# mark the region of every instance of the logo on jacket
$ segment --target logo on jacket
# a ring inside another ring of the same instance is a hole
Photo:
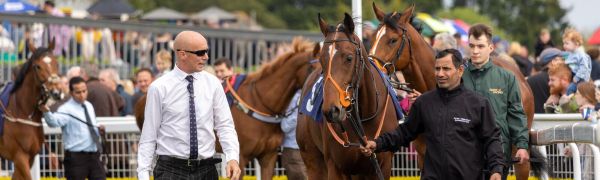
[[[453,118],[455,122],[457,122],[468,123],[466,124],[470,123],[471,120],[469,119],[457,117],[455,117]]]
[[[503,94],[503,90],[499,88],[490,88],[489,91],[493,94]]]

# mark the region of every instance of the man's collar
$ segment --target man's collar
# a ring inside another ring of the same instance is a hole
[[[493,66],[493,65],[491,57],[490,57],[486,63],[480,68],[475,67],[474,63],[473,65],[470,58],[468,62],[468,67],[467,67],[469,71],[473,71],[478,70],[483,71],[488,69]]]
[[[185,79],[188,75],[192,75],[196,81],[198,78],[199,74],[198,72],[190,74],[187,73],[183,71],[179,68],[178,67],[176,64],[175,66],[172,71],[173,71],[174,75],[175,75],[176,79],[182,80],[186,80]]]

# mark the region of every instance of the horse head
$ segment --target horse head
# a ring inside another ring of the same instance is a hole
[[[345,119],[347,115],[346,110],[350,108],[358,92],[356,92],[359,84],[362,71],[365,67],[367,62],[366,52],[361,40],[354,34],[354,30],[355,26],[351,16],[346,13],[343,22],[333,26],[329,25],[319,16],[319,23],[321,31],[325,37],[324,44],[320,52],[320,63],[324,71],[323,98],[322,111],[324,115],[328,117],[328,121],[340,121]]]
[[[373,39],[373,43],[368,56],[376,61],[381,70],[386,71],[390,74],[396,71],[402,72],[410,80],[415,84],[414,88],[422,92],[435,87],[432,69],[435,55],[432,48],[424,41],[420,34],[418,29],[412,23],[415,6],[414,4],[407,8],[402,13],[394,12],[386,14],[373,3],[373,9],[377,18],[381,22],[376,30]]]
[[[25,82],[28,77],[33,77],[33,87],[40,90],[40,96],[37,103],[40,104],[45,104],[49,100],[59,100],[63,97],[60,87],[60,79],[58,75],[58,62],[52,53],[55,44],[54,37],[47,48],[42,48],[44,47],[37,48],[30,42],[29,46],[33,53],[27,61],[22,66],[17,77],[12,93],[16,92]]]

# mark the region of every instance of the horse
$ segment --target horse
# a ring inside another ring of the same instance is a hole
[[[259,161],[261,168],[261,175],[263,180],[267,180],[272,179],[278,152],[283,140],[283,132],[281,131],[279,118],[287,115],[286,109],[296,92],[301,88],[309,74],[313,68],[313,61],[316,57],[320,48],[319,44],[314,44],[299,38],[295,38],[292,42],[292,50],[277,57],[271,62],[263,65],[259,71],[248,74],[237,90],[231,90],[236,97],[237,104],[234,103],[231,107],[231,111],[240,145],[240,160],[239,164],[242,172],[248,163],[255,158]],[[141,120],[139,124],[143,124],[143,108],[146,104],[140,100],[136,105],[136,119]],[[265,117],[271,117],[275,121],[269,122],[261,121],[256,118],[249,112]],[[219,143],[217,143],[218,152],[222,152]]]
[[[5,131],[0,139],[0,156],[13,161],[15,165],[15,170],[12,179],[19,180],[28,180],[32,179],[30,171],[35,155],[40,152],[44,139],[43,128],[41,120],[42,112],[38,109],[40,105],[45,105],[50,100],[55,101],[59,100],[61,96],[59,86],[60,80],[58,74],[58,62],[52,53],[55,44],[53,39],[50,43],[48,48],[41,47],[36,49],[34,45],[29,45],[33,53],[29,59],[22,65],[10,94],[8,104],[0,103],[5,111],[5,121],[3,125]]]
[[[415,5],[410,6],[401,13],[394,12],[386,14],[373,3],[373,9],[377,18],[381,23],[377,29],[376,33],[369,56],[380,63],[384,70],[393,69],[389,71],[399,70],[406,78],[407,82],[420,92],[424,92],[435,88],[435,79],[433,71],[433,67],[435,59],[433,50],[429,44],[425,42],[421,35],[411,23],[412,21]],[[516,65],[494,56],[491,61],[496,65],[513,73],[518,80],[520,93],[522,97],[522,102],[523,108],[527,117],[527,126],[530,131],[534,114],[533,95],[531,89]],[[514,164],[517,179],[528,179],[530,169],[533,168],[534,175],[539,176],[547,168],[545,159],[544,161],[531,161],[530,163],[518,164]],[[413,141],[418,153],[419,167],[421,168],[426,147],[424,139],[420,137]],[[531,159],[541,159],[543,158],[537,149],[529,148]],[[513,146],[513,156],[517,149]]]
[[[319,16],[318,20],[321,31],[325,38],[319,59],[322,69],[321,71],[313,71],[302,91],[303,98],[301,102],[303,110],[298,114],[297,139],[303,160],[307,166],[308,179],[375,179],[380,178],[389,179],[391,174],[391,160],[393,153],[389,152],[378,153],[375,160],[361,154],[357,142],[364,144],[367,139],[376,139],[381,132],[391,132],[397,125],[399,118],[394,110],[393,100],[386,85],[386,79],[368,59],[366,50],[361,41],[353,32],[355,26],[351,16],[346,13],[343,22],[338,24],[334,27],[329,25]],[[320,110],[324,121],[319,121],[312,118],[304,109],[312,112]],[[322,90],[322,104],[318,105],[310,92]],[[349,134],[346,130],[350,127],[355,132]],[[321,86],[315,82],[322,82]]]

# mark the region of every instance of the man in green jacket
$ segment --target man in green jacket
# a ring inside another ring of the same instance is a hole
[[[527,126],[527,120],[522,106],[519,88],[518,81],[512,73],[493,64],[490,59],[490,55],[494,48],[491,42],[492,34],[491,28],[482,24],[478,24],[471,27],[468,34],[469,36],[470,60],[468,60],[467,67],[462,78],[466,88],[473,90],[488,98],[495,113],[495,118],[501,132],[501,137],[504,154],[507,162],[511,162],[511,144],[518,148],[515,157],[521,160],[517,164],[528,163],[529,155],[527,151],[529,142],[529,136]],[[505,179],[508,174],[508,168],[505,168],[502,179]]]

